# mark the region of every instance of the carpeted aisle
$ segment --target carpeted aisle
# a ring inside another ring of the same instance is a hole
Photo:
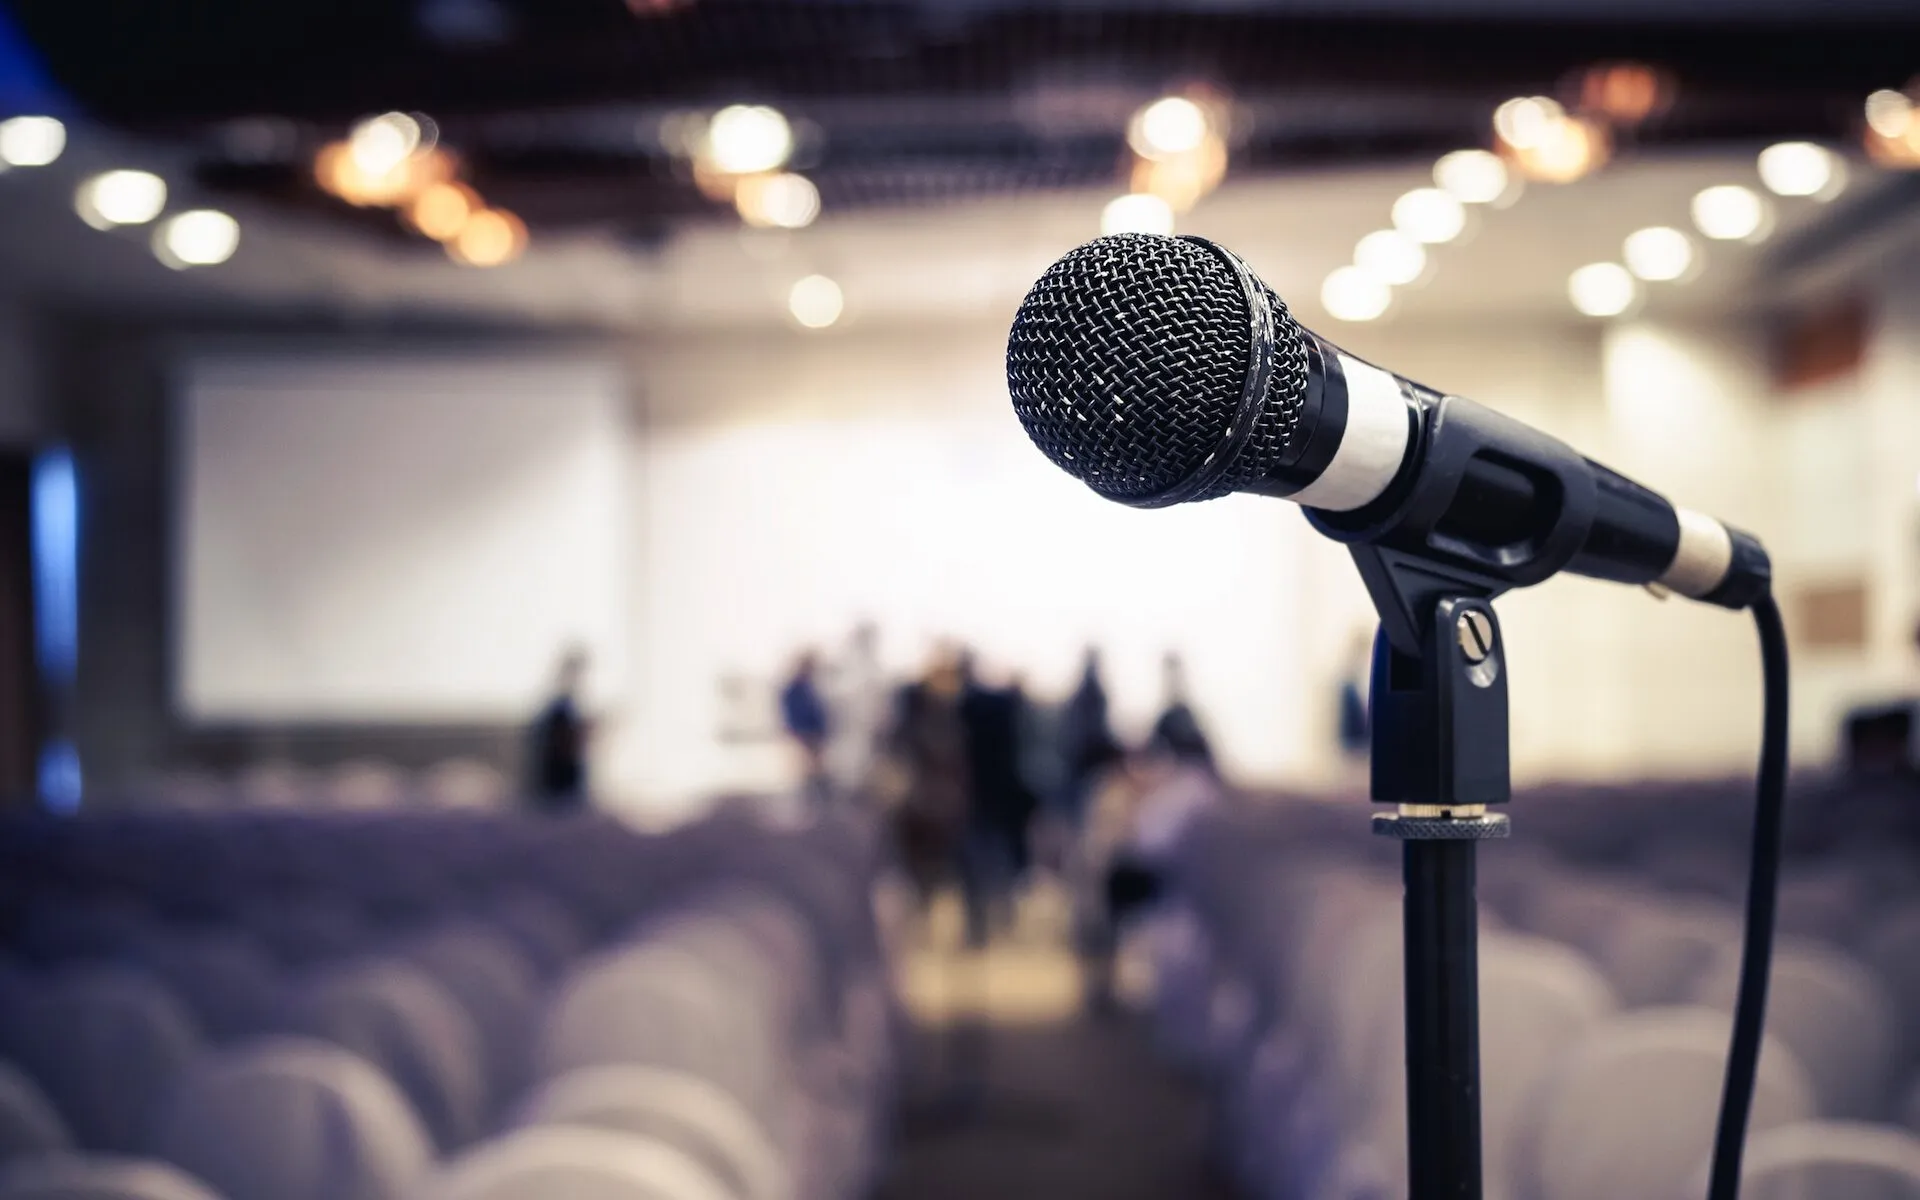
[[[1079,1011],[1079,981],[1071,957],[1057,939],[1027,936],[974,955],[930,946],[915,952],[903,984],[919,1023],[912,1080],[891,1170],[877,1194],[879,1200],[1225,1200],[1232,1192],[1210,1172],[1208,1103],[1199,1088],[1165,1070],[1134,1018],[1086,1016]]]

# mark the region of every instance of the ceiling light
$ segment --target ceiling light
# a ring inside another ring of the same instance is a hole
[[[1512,151],[1516,164],[1527,178],[1547,183],[1564,184],[1576,181],[1604,164],[1611,152],[1610,136],[1604,127],[1588,119],[1562,116],[1550,121],[1532,144]]]
[[[1171,234],[1174,228],[1174,212],[1166,201],[1155,195],[1134,193],[1116,198],[1105,206],[1101,219],[1101,231],[1103,235],[1126,233]]]
[[[734,199],[737,211],[748,224],[756,227],[798,229],[811,224],[819,214],[821,206],[819,193],[814,184],[803,176],[791,173],[744,177],[736,189]]]
[[[787,118],[777,110],[768,106],[734,105],[718,111],[709,123],[706,133],[706,156],[717,170],[732,175],[748,175],[776,170],[787,162],[793,152],[793,133]]]
[[[789,311],[798,323],[809,329],[824,329],[834,324],[844,312],[844,298],[839,285],[829,278],[818,275],[811,275],[796,282],[790,290],[788,300]]]
[[[1652,281],[1672,281],[1684,277],[1692,267],[1695,257],[1693,244],[1690,238],[1680,230],[1664,226],[1655,226],[1639,230],[1625,238],[1623,253],[1625,264],[1632,273],[1642,279]]]
[[[1897,137],[1887,137],[1869,129],[1864,139],[1866,151],[1873,162],[1880,166],[1898,170],[1920,169],[1920,112],[1907,122],[1904,133]]]
[[[1569,279],[1568,292],[1574,307],[1582,314],[1593,317],[1612,317],[1625,312],[1635,301],[1639,289],[1626,268],[1610,261],[1585,265],[1573,272]]]
[[[1136,162],[1131,177],[1131,191],[1159,196],[1176,214],[1191,210],[1198,202],[1217,187],[1224,177],[1228,159],[1225,143],[1210,131],[1195,148],[1188,152],[1165,158],[1141,158]]]
[[[1500,200],[1507,192],[1510,180],[1506,162],[1493,152],[1477,149],[1469,149],[1452,152],[1440,158],[1432,171],[1435,184],[1462,202],[1487,204]]]
[[[382,173],[370,173],[364,170],[348,142],[336,142],[323,147],[316,156],[314,167],[316,181],[327,191],[356,206],[391,206],[407,203],[435,184],[451,180],[457,164],[445,150],[430,148],[408,155]]]
[[[421,123],[407,113],[390,112],[358,122],[348,138],[348,146],[356,165],[365,175],[377,177],[387,175],[422,147],[423,131]]]
[[[1448,242],[1459,236],[1465,225],[1465,211],[1459,200],[1449,193],[1438,188],[1419,188],[1402,195],[1392,206],[1392,222],[1398,230],[1419,241],[1431,244]]]
[[[42,116],[19,116],[0,122],[0,164],[18,167],[36,167],[50,164],[59,158],[66,145],[66,128],[57,118]]]
[[[1695,196],[1691,205],[1692,217],[1697,228],[1709,238],[1728,241],[1755,240],[1765,235],[1769,212],[1766,202],[1751,189],[1738,185],[1720,185],[1704,189]]]
[[[155,230],[153,247],[161,261],[174,268],[217,265],[230,259],[236,250],[240,239],[240,225],[231,215],[217,210],[199,209],[180,213],[168,219]]]
[[[1496,109],[1494,117],[1495,132],[1504,143],[1517,150],[1537,149],[1552,133],[1554,126],[1565,119],[1565,111],[1557,101],[1542,95],[1508,100]]]
[[[167,185],[160,176],[145,171],[124,169],[105,172],[86,180],[78,189],[75,196],[76,211],[89,225],[102,230],[117,226],[143,224],[154,219],[163,211],[167,198]]]
[[[1392,289],[1371,273],[1357,266],[1343,266],[1330,273],[1322,285],[1321,298],[1323,307],[1335,319],[1347,322],[1364,322],[1376,319],[1386,311],[1392,300]]]
[[[1373,232],[1362,238],[1357,245],[1354,256],[1355,265],[1384,283],[1392,285],[1411,284],[1425,272],[1427,261],[1426,251],[1420,242],[1398,230],[1389,229]]]
[[[1671,91],[1666,78],[1656,69],[1645,64],[1628,62],[1607,64],[1590,68],[1581,76],[1579,105],[1582,111],[1599,116],[1620,125],[1636,125],[1666,105]]]
[[[1180,96],[1168,96],[1147,105],[1137,113],[1129,125],[1128,140],[1135,152],[1146,158],[1162,158],[1188,153],[1200,147],[1210,131],[1207,116],[1200,106],[1191,100]]]
[[[1869,95],[1865,102],[1865,116],[1868,126],[1883,138],[1898,139],[1905,135],[1915,120],[1913,100],[1903,92],[1891,89],[1881,89]]]
[[[419,232],[437,241],[445,242],[457,236],[475,213],[485,208],[478,195],[465,185],[449,182],[440,182],[427,187],[412,201],[407,210],[408,220]]]
[[[524,223],[513,213],[499,209],[486,209],[473,213],[447,247],[449,256],[466,265],[485,267],[501,265],[519,257],[526,245],[527,233]]]
[[[1762,181],[1771,191],[1783,196],[1809,196],[1825,200],[1839,193],[1845,182],[1845,163],[1836,154],[1822,146],[1809,142],[1781,142],[1768,147],[1758,155],[1757,166]]]

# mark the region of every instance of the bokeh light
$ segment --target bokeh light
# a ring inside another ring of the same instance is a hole
[[[1495,133],[1502,143],[1515,150],[1528,150],[1538,148],[1551,136],[1555,126],[1566,119],[1564,108],[1555,100],[1542,96],[1512,98],[1500,105],[1494,115]]]
[[[1549,123],[1529,145],[1511,150],[1514,163],[1526,178],[1543,183],[1565,184],[1577,181],[1605,164],[1611,153],[1611,138],[1605,128],[1591,120],[1562,116]]]
[[[1446,154],[1435,163],[1433,174],[1435,184],[1464,203],[1489,204],[1500,201],[1507,195],[1512,181],[1506,162],[1498,155],[1486,150],[1466,149]]]
[[[423,148],[421,124],[408,113],[390,112],[358,122],[349,135],[348,144],[354,163],[363,175],[380,178],[394,171],[408,158]]]
[[[1392,207],[1392,220],[1395,228],[1410,237],[1424,243],[1433,244],[1445,243],[1456,238],[1464,231],[1466,220],[1465,210],[1460,201],[1447,191],[1430,187],[1411,190],[1398,198]]]
[[[1196,150],[1209,135],[1209,123],[1205,111],[1194,101],[1182,96],[1167,96],[1141,108],[1129,124],[1128,142],[1137,154],[1150,159],[1182,155]]]
[[[799,229],[810,225],[821,212],[821,200],[816,186],[803,176],[791,172],[751,176],[741,179],[734,195],[735,208],[746,223],[757,228]]]
[[[1757,168],[1761,179],[1768,189],[1781,196],[1829,199],[1845,187],[1846,165],[1839,156],[1826,148],[1811,142],[1796,141],[1777,143],[1766,148],[1758,155]]]
[[[384,173],[372,174],[365,170],[347,142],[336,142],[323,147],[316,156],[314,171],[316,180],[322,188],[348,203],[362,207],[386,207],[406,204],[436,183],[446,182],[454,176],[456,165],[451,155],[441,148],[426,149],[403,157]]]
[[[1100,228],[1102,235],[1127,233],[1171,234],[1175,226],[1175,214],[1166,201],[1156,195],[1135,193],[1118,197],[1106,205],[1102,213]]]
[[[1391,304],[1392,294],[1391,288],[1370,272],[1357,266],[1342,266],[1328,275],[1321,288],[1321,301],[1328,314],[1340,321],[1357,323],[1371,321],[1383,315]]]
[[[166,182],[157,175],[143,170],[119,169],[95,175],[81,184],[75,195],[75,207],[82,219],[95,228],[104,230],[118,226],[143,224],[156,218],[165,208],[168,192]]]
[[[1680,230],[1665,226],[1655,226],[1641,229],[1628,236],[1623,242],[1623,259],[1628,269],[1641,279],[1651,281],[1673,281],[1685,277],[1696,262],[1693,240]]]
[[[523,222],[513,213],[498,209],[485,209],[473,214],[447,246],[448,253],[454,260],[470,266],[489,267],[505,264],[519,257],[524,250],[527,240],[527,232]]]
[[[1882,89],[1869,94],[1864,105],[1865,119],[1870,130],[1883,138],[1896,139],[1904,137],[1916,122],[1914,102],[1906,93],[1891,89]]]
[[[1764,237],[1768,228],[1770,211],[1766,201],[1751,189],[1740,185],[1720,185],[1702,189],[1691,202],[1691,214],[1697,229],[1710,239],[1730,241],[1753,240]]]
[[[460,183],[444,181],[429,186],[420,192],[407,207],[407,220],[422,234],[437,241],[445,242],[457,236],[474,214],[485,207],[479,196],[471,189]]]
[[[228,261],[236,251],[240,240],[240,228],[236,219],[221,210],[198,209],[175,214],[155,229],[153,246],[162,262],[175,269],[215,265]]]
[[[1671,97],[1671,87],[1666,77],[1654,67],[1641,63],[1624,62],[1597,65],[1586,70],[1580,77],[1579,106],[1582,112],[1601,117],[1618,125],[1637,125],[1666,106]]]
[[[36,167],[50,165],[62,155],[67,141],[67,132],[63,123],[54,117],[26,115],[0,121],[0,163],[14,167]]]
[[[1369,233],[1358,242],[1354,256],[1354,264],[1388,285],[1405,285],[1417,281],[1426,270],[1427,254],[1422,243],[1395,228]]]
[[[1132,191],[1160,197],[1176,214],[1189,211],[1223,181],[1228,161],[1225,143],[1216,135],[1209,133],[1197,146],[1188,152],[1170,157],[1138,159],[1132,174]]]
[[[757,105],[733,105],[722,109],[707,124],[704,156],[715,170],[732,175],[750,175],[777,170],[787,162],[793,151],[793,133],[788,119],[775,108]]]
[[[1587,264],[1573,272],[1569,278],[1568,293],[1573,306],[1584,315],[1600,318],[1617,316],[1629,309],[1638,297],[1638,287],[1633,277],[1625,267],[1611,261]]]
[[[790,313],[799,324],[808,329],[824,329],[836,323],[844,312],[844,298],[840,286],[830,278],[819,275],[810,275],[795,282],[789,291],[788,304]]]

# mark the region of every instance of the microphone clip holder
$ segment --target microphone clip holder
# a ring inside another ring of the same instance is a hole
[[[1476,842],[1508,836],[1509,820],[1492,808],[1509,800],[1508,694],[1504,642],[1490,600],[1503,589],[1500,581],[1390,549],[1360,544],[1349,547],[1383,619],[1371,662],[1371,799],[1395,809],[1372,817],[1373,832],[1403,842],[1403,920],[1409,1185],[1411,1200],[1479,1200],[1482,1194],[1476,884]]]

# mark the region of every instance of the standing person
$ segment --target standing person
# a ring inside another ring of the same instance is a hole
[[[1017,688],[993,688],[980,680],[970,657],[962,663],[963,693],[959,712],[966,735],[969,782],[967,824],[958,865],[966,902],[968,943],[976,949],[985,945],[995,923],[1004,924],[1010,912],[1013,885],[1024,864],[1027,827],[1036,804],[1023,779],[1020,734],[1024,698]]]
[[[1204,764],[1210,768],[1214,762],[1210,744],[1189,701],[1183,661],[1176,652],[1168,652],[1163,659],[1163,676],[1166,705],[1152,728],[1151,741],[1165,752],[1183,762]]]
[[[833,720],[826,753],[828,773],[843,795],[855,795],[866,789],[887,730],[891,699],[885,674],[879,660],[878,629],[872,622],[863,622],[854,629],[844,656],[831,668],[829,698]]]
[[[802,765],[802,793],[815,804],[825,803],[830,787],[825,767],[825,754],[832,723],[817,684],[818,655],[810,648],[801,654],[780,694],[780,708],[784,730],[800,750]]]
[[[959,715],[963,684],[957,656],[950,646],[938,647],[920,679],[901,688],[890,742],[893,756],[904,774],[903,789],[895,813],[895,831],[905,867],[924,903],[947,877],[965,826],[969,792],[967,738]]]
[[[1083,897],[1081,948],[1089,1002],[1096,1013],[1115,1009],[1115,957],[1128,923],[1154,911],[1170,891],[1181,842],[1195,820],[1224,800],[1224,790],[1203,737],[1195,741],[1177,722],[1162,722],[1145,748],[1102,794],[1099,811],[1089,820],[1089,883],[1097,883],[1097,897]]]
[[[1080,683],[1062,711],[1059,727],[1064,784],[1056,801],[1064,819],[1073,827],[1079,827],[1100,776],[1123,758],[1123,752],[1110,727],[1107,696],[1101,679],[1100,658],[1097,648],[1087,648]]]
[[[1025,861],[1029,866],[1056,875],[1064,870],[1077,830],[1065,818],[1061,799],[1067,782],[1061,728],[1063,706],[1035,699],[1027,693],[1023,679],[1017,676],[1013,685],[1018,700],[1022,782],[1037,804],[1025,836]]]
[[[1370,750],[1370,727],[1369,698],[1374,640],[1373,630],[1363,628],[1355,632],[1350,639],[1344,671],[1338,684],[1337,705],[1337,737],[1342,754],[1350,760],[1365,760]]]
[[[540,812],[559,813],[576,811],[587,806],[587,751],[593,727],[580,710],[579,696],[589,664],[585,651],[575,646],[563,654],[557,667],[553,694],[536,718],[531,731],[531,776],[529,789],[533,807]]]

